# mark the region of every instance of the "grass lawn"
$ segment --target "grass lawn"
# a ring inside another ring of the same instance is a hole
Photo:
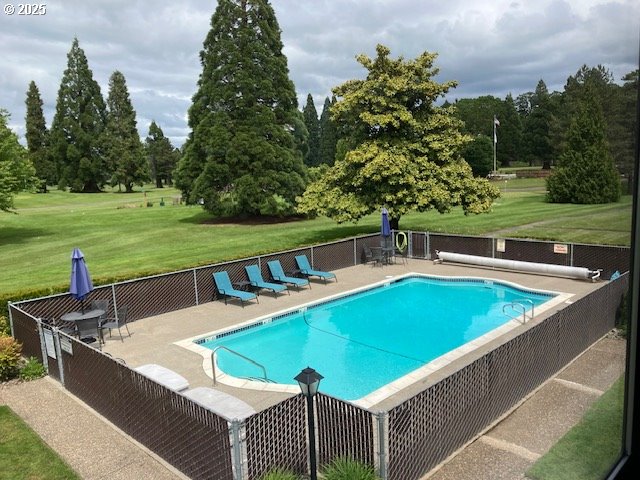
[[[527,477],[537,480],[595,480],[604,478],[614,463],[619,457],[621,451],[622,433],[624,382],[624,375],[616,383],[595,402],[579,423],[570,430],[542,457],[526,473]]]
[[[75,194],[53,190],[46,194],[21,194],[16,197],[17,214],[0,214],[0,244],[4,253],[0,258],[0,291],[8,293],[16,291],[47,288],[64,289],[68,281],[71,251],[75,247],[81,248],[96,284],[212,263],[379,231],[379,215],[371,215],[354,224],[338,224],[326,218],[267,224],[235,223],[217,223],[199,206],[174,205],[172,199],[180,193],[173,189],[150,188],[130,194],[111,192],[92,194]],[[631,202],[628,196],[616,204],[598,205],[547,204],[544,200],[544,182],[537,179],[509,180],[506,189],[489,214],[465,216],[459,208],[444,216],[434,212],[408,214],[401,218],[400,227],[404,229],[476,235],[495,234],[502,236],[551,239],[560,241],[628,245],[630,241]]]
[[[0,480],[71,480],[80,478],[58,455],[41,440],[39,436],[6,406],[0,406]]]

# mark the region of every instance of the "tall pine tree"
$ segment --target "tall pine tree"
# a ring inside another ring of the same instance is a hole
[[[271,5],[265,0],[220,0],[211,21],[211,28],[205,40],[200,56],[203,69],[189,114],[190,133],[175,178],[176,184],[190,203],[201,202],[206,210],[217,215],[282,215],[294,212],[295,199],[304,189],[304,166],[300,152],[296,149],[293,134],[298,113],[295,89],[288,75],[287,59],[283,54],[278,23]]]
[[[154,180],[157,188],[163,188],[164,185],[171,185],[172,181],[172,173],[177,163],[179,157],[176,156],[176,151],[168,138],[164,136],[163,130],[153,120],[150,125],[148,135],[145,141],[145,148],[152,179]]]
[[[25,119],[26,129],[25,135],[30,159],[36,170],[36,175],[41,181],[41,191],[47,192],[47,185],[55,184],[57,180],[55,173],[55,167],[48,152],[48,137],[49,133],[47,129],[42,107],[43,103],[39,90],[35,82],[31,81],[27,92],[26,101],[26,115]]]
[[[319,122],[320,132],[320,151],[319,156],[320,163],[324,164],[333,165],[334,163],[336,154],[338,139],[337,127],[331,116],[331,108],[336,102],[336,98],[334,95],[331,100],[326,96],[321,117]]]
[[[304,161],[307,166],[317,166],[320,162],[320,130],[319,121],[313,98],[310,93],[308,94],[306,103],[303,109],[304,122],[308,131],[308,151]]]
[[[109,82],[109,89],[107,101],[107,121],[104,138],[104,147],[109,167],[109,171],[113,172],[110,182],[112,186],[119,185],[124,185],[125,191],[129,193],[133,191],[133,186],[138,185],[142,186],[149,177],[146,158],[136,125],[136,114],[131,103],[124,75],[116,70],[111,76]]]
[[[618,201],[621,193],[619,175],[616,169],[605,138],[605,124],[601,107],[591,85],[586,85],[587,94],[582,97],[578,104],[569,128],[565,150],[560,157],[558,164],[547,181],[548,200],[553,203],[598,204]]]
[[[51,154],[56,165],[58,181],[61,188],[70,187],[73,192],[98,192],[111,176],[104,159],[102,144],[106,118],[105,104],[98,84],[93,78],[85,53],[79,46],[78,38],[74,38],[71,49],[67,56],[67,67],[63,75],[57,98],[56,111],[52,124],[50,135]]]
[[[546,85],[543,80],[540,80],[531,99],[531,110],[526,118],[524,126],[524,136],[523,140],[525,149],[527,153],[530,165],[537,163],[542,163],[543,169],[550,169],[553,153],[553,147],[550,137],[550,130],[553,120],[553,114],[551,108],[551,99]]]

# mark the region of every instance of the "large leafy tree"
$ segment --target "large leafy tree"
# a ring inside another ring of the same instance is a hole
[[[547,181],[548,198],[549,202],[560,203],[593,204],[614,202],[618,201],[621,193],[621,187],[619,177],[608,148],[605,136],[605,126],[602,111],[596,96],[588,84],[586,94],[582,97],[573,116],[567,136],[566,147],[559,160],[558,164]]]
[[[137,129],[136,114],[131,102],[124,75],[116,70],[111,76],[109,82],[109,89],[107,101],[107,120],[104,137],[104,148],[109,168],[112,173],[111,186],[124,185],[125,191],[129,193],[133,191],[133,185],[143,185],[149,178],[149,173],[142,143]]]
[[[145,144],[146,153],[152,178],[156,182],[156,187],[161,188],[165,185],[170,185],[172,182],[172,174],[179,158],[169,139],[165,137],[162,129],[157,125],[155,121],[152,121],[149,128],[148,136],[146,137]]]
[[[18,192],[26,190],[32,190],[38,187],[40,182],[36,176],[36,172],[28,156],[27,150],[19,143],[18,138],[8,127],[9,113],[0,108],[0,211],[11,212],[14,206],[14,195]]]
[[[398,228],[399,217],[412,210],[424,211],[434,209],[442,213],[449,211],[453,206],[461,205],[466,213],[486,212],[500,193],[486,179],[475,179],[468,164],[460,157],[461,149],[471,138],[461,133],[462,122],[454,116],[453,110],[436,106],[435,102],[457,84],[452,81],[441,83],[432,80],[439,70],[433,66],[436,54],[425,52],[415,60],[393,59],[389,57],[390,51],[386,46],[377,45],[377,58],[372,59],[365,55],[359,55],[356,60],[369,72],[365,80],[349,80],[333,90],[339,100],[332,108],[332,114],[342,132],[350,132],[345,142],[349,148],[342,159],[339,154],[336,162],[321,179],[310,184],[300,202],[299,210],[304,213],[324,214],[339,222],[354,221],[383,207],[388,208],[393,228]]]
[[[25,119],[26,131],[25,135],[30,159],[36,170],[36,174],[41,181],[41,190],[47,192],[47,186],[57,182],[54,166],[48,151],[48,137],[49,133],[47,129],[42,107],[43,103],[39,90],[35,82],[31,80],[26,97],[26,115]]]
[[[306,103],[303,109],[304,122],[308,132],[308,151],[305,157],[305,164],[308,166],[317,166],[320,162],[320,128],[318,116],[312,96],[308,94]]]
[[[69,187],[75,192],[98,192],[111,176],[106,164],[102,146],[103,136],[106,120],[105,104],[98,84],[94,79],[84,52],[75,37],[67,57],[67,67],[63,75],[57,98],[56,109],[51,129],[51,152],[56,165],[60,188]]]
[[[288,214],[294,211],[295,197],[304,191],[304,166],[300,152],[296,147],[293,133],[299,118],[295,88],[288,75],[287,59],[283,54],[279,27],[272,7],[267,0],[220,0],[211,21],[211,28],[205,40],[200,56],[203,69],[189,114],[190,133],[174,180],[189,203],[201,202],[206,210],[218,215]]]

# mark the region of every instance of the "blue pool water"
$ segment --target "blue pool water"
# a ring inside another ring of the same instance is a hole
[[[264,366],[269,380],[277,383],[294,384],[293,378],[306,366],[311,366],[324,376],[321,385],[321,391],[346,400],[358,399],[446,353],[498,327],[512,318],[503,313],[503,305],[526,298],[538,305],[549,300],[554,295],[523,290],[492,281],[440,279],[424,277],[410,277],[383,286],[294,312],[261,325],[197,342],[210,349],[222,345],[250,358]],[[217,365],[224,373],[241,378],[260,378],[263,372],[257,367],[220,348],[217,352]]]

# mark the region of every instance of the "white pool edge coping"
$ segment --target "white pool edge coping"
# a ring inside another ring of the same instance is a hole
[[[417,277],[495,282],[521,290],[553,295],[553,298],[534,309],[534,319],[553,308],[563,304],[569,303],[574,294],[526,287],[514,282],[486,277],[466,276],[447,276],[411,272],[401,275],[389,276],[383,280],[350,290],[258,317],[227,327],[184,339],[172,344],[184,348],[201,356],[203,369],[206,375],[213,379],[213,369],[211,357],[213,351],[194,342],[264,322],[276,316],[289,314],[311,306],[332,301],[409,277]],[[368,408],[386,399],[413,384],[426,379],[429,375],[512,330],[523,325],[522,321],[515,318],[481,336],[436,358],[424,365],[356,400],[345,400],[353,404],[364,408]],[[298,384],[284,384],[263,382],[238,378],[227,374],[216,366],[216,382],[233,387],[294,394],[301,393]],[[528,322],[533,321],[529,317]]]

